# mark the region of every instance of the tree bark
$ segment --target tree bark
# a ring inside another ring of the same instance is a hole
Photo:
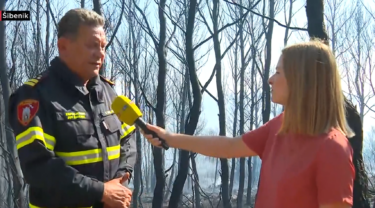
[[[245,47],[244,38],[244,31],[243,29],[244,25],[244,21],[242,20],[239,25],[240,39],[240,55],[241,59],[240,78],[240,85],[239,106],[239,114],[240,118],[239,125],[239,134],[242,135],[244,134],[244,99],[245,101],[244,94],[245,93],[244,84],[245,76],[246,64],[244,48]],[[237,199],[237,206],[238,208],[242,208],[243,202],[244,189],[245,181],[245,158],[240,158],[239,171],[239,185]],[[243,13],[243,9],[241,6],[240,10],[240,14],[242,17]],[[240,4],[242,4],[242,0],[240,2]]]
[[[97,13],[102,16],[101,5],[101,0],[93,0],[93,10]],[[81,7],[82,5],[82,0],[81,2]],[[84,7],[84,3],[83,1],[83,5]]]
[[[41,48],[42,43],[41,42],[41,23],[40,12],[41,4],[40,0],[37,0],[36,3],[36,20],[37,28],[35,42],[36,47],[35,60],[35,70],[33,74],[39,74],[40,68],[41,68],[40,66]]]
[[[130,69],[134,74],[134,80],[133,84],[134,88],[135,104],[140,107],[140,96],[138,84],[139,83],[138,60],[137,49],[138,51],[138,46],[136,38],[141,38],[136,36],[134,27],[133,16],[129,14],[129,25],[130,41],[132,52],[132,58],[129,58],[130,65],[131,69]],[[134,183],[133,200],[133,207],[135,208],[142,207],[138,205],[142,203],[140,194],[142,175],[141,176],[142,171],[142,143],[141,136],[139,131],[137,131],[136,134],[137,161],[135,165],[134,176]],[[129,8],[133,9],[132,5],[132,1],[129,1]],[[128,85],[131,86],[130,82]]]
[[[262,104],[263,108],[262,113],[263,124],[269,121],[270,111],[270,87],[268,82],[271,63],[272,41],[273,31],[274,21],[269,21],[268,25],[268,29],[266,33],[266,52],[265,69],[263,77],[263,91],[262,95],[263,99],[262,100]],[[269,0],[269,17],[274,20],[275,12],[275,0]]]
[[[22,176],[22,172],[19,163],[17,163],[17,152],[15,148],[15,139],[13,133],[9,124],[9,116],[8,111],[9,107],[8,104],[11,91],[7,74],[6,56],[5,33],[5,22],[0,20],[0,78],[1,86],[3,94],[3,99],[5,109],[6,141],[7,147],[6,145],[7,150],[6,152],[2,150],[6,156],[7,164],[9,171],[11,171],[12,178],[8,178],[12,181],[12,187],[8,187],[9,189],[13,189],[13,199],[14,207],[22,207],[25,205],[24,200],[25,196],[22,188],[24,184]],[[5,6],[5,0],[0,0],[0,10],[4,10]]]
[[[323,0],[307,0],[306,3],[306,14],[308,22],[308,33],[311,39],[312,38],[319,38],[324,41],[328,46],[328,36],[325,25],[324,16],[324,4]]]
[[[165,89],[166,75],[167,71],[166,67],[167,67],[165,46],[166,42],[166,21],[164,13],[165,8],[166,0],[160,0],[158,10],[160,24],[159,33],[159,42],[157,48],[158,57],[159,65],[158,77],[157,94],[157,101],[155,115],[156,113],[157,126],[165,129],[165,116],[164,118],[166,97]],[[152,204],[154,208],[161,208],[163,205],[163,200],[165,188],[165,183],[166,179],[164,171],[164,149],[155,147],[153,147],[154,165],[155,172],[156,178],[156,182]]]
[[[190,81],[192,89],[193,97],[193,103],[188,118],[188,122],[186,122],[185,133],[190,135],[194,134],[197,126],[200,114],[201,106],[202,95],[200,91],[199,81],[196,72],[195,59],[194,54],[193,41],[196,11],[197,7],[197,0],[190,0],[189,5],[188,14],[187,27],[185,35],[186,41],[185,45],[186,47],[186,57],[187,65],[189,72]],[[180,167],[176,178],[174,183],[170,200],[169,204],[169,208],[177,208],[180,200],[185,182],[187,177],[189,164],[189,152],[181,150],[180,159]]]
[[[237,136],[237,131],[238,111],[238,86],[238,61],[237,57],[238,49],[238,42],[237,40],[235,44],[234,57],[234,70],[233,68],[234,74],[234,104],[235,102],[234,111],[233,126],[233,130],[232,134],[234,138],[235,137]],[[229,189],[230,199],[232,199],[233,190],[234,180],[235,171],[236,163],[236,158],[232,158],[231,167],[230,180],[230,184]]]
[[[46,26],[46,38],[45,42],[46,46],[45,57],[45,63],[47,68],[49,65],[50,48],[49,40],[50,38],[50,6],[50,0],[46,0],[46,5],[47,3],[46,14],[47,19]]]
[[[213,35],[214,49],[216,64],[215,62],[216,72],[216,81],[218,98],[219,118],[219,126],[220,130],[219,135],[226,136],[226,125],[225,106],[225,102],[222,83],[222,76],[221,55],[222,57],[218,31],[219,19],[219,11],[220,7],[219,0],[213,0],[213,10],[212,14],[213,28]],[[221,168],[221,181],[222,191],[221,191],[223,203],[224,208],[231,208],[231,205],[229,195],[229,168],[227,159],[223,158],[220,158]]]
[[[251,204],[252,184],[252,179],[253,175],[252,173],[253,169],[252,164],[252,157],[249,157],[248,160],[248,178],[246,202],[247,206]],[[251,97],[250,116],[250,130],[253,130],[254,124],[255,123],[254,118],[254,109],[256,104],[255,102],[255,98],[257,97],[253,96],[256,94],[254,89],[254,85],[251,85]],[[255,65],[256,57],[256,53],[255,46],[252,46],[251,50],[253,59],[251,73],[251,82],[249,83],[255,83],[256,70]],[[252,37],[252,41],[254,41],[253,39]]]
[[[199,177],[196,165],[196,163],[195,159],[197,155],[196,153],[192,153],[192,155],[190,157],[192,169],[192,176],[194,180],[194,199],[195,208],[201,208],[201,203],[200,190]]]
[[[93,11],[94,11],[98,14],[102,16],[101,7],[101,0],[93,0]],[[104,76],[105,74],[104,67],[104,63],[101,67],[101,68],[99,72],[100,75]],[[81,7],[84,6],[84,0],[81,0]]]
[[[353,138],[348,138],[351,145],[353,149],[353,161],[355,168],[356,175],[355,177],[353,191],[353,208],[370,208],[369,202],[366,195],[368,190],[368,186],[367,183],[368,179],[365,171],[362,152],[363,146],[363,132],[361,119],[358,112],[354,106],[346,99],[346,110],[347,114],[346,117],[348,124],[356,134]],[[325,27],[324,18],[324,4],[323,0],[306,0],[306,12],[308,23],[308,33],[311,38],[318,38],[324,41],[329,46],[329,41],[327,32]]]

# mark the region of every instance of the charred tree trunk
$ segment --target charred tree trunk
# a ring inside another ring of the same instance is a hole
[[[366,195],[368,190],[368,186],[367,184],[368,178],[365,172],[362,153],[363,145],[363,131],[361,119],[358,112],[354,106],[348,101],[350,100],[345,99],[346,103],[346,117],[348,124],[356,134],[353,138],[349,138],[350,143],[353,149],[353,161],[355,168],[356,174],[354,182],[353,204],[353,208],[370,208],[369,202]],[[324,18],[324,4],[323,0],[307,0],[306,5],[306,12],[308,23],[308,33],[311,38],[318,38],[324,41],[328,46],[329,42],[328,35],[325,27]]]
[[[186,41],[186,57],[187,65],[189,73],[193,96],[194,100],[188,116],[188,122],[186,122],[185,132],[186,134],[193,135],[196,129],[198,122],[200,114],[202,95],[200,91],[199,81],[196,72],[195,60],[194,55],[193,40],[195,20],[197,5],[197,0],[191,0],[189,3],[188,17],[187,28],[185,35]],[[169,204],[169,208],[177,208],[180,200],[185,182],[187,177],[189,165],[189,151],[181,151],[180,158],[180,167],[175,181],[173,187],[171,197]]]
[[[193,180],[194,186],[194,200],[195,208],[201,208],[201,202],[200,189],[199,191],[200,186],[199,181],[199,177],[196,165],[196,163],[195,159],[197,155],[196,153],[192,153],[191,157],[192,175],[194,182]]]
[[[219,20],[219,0],[213,0],[213,15],[212,19],[213,23],[213,35],[214,49],[216,64],[215,63],[216,77],[216,81],[218,98],[219,118],[219,126],[220,130],[219,135],[226,136],[226,124],[225,107],[225,103],[222,82],[221,49],[220,45],[218,28]],[[231,208],[231,205],[229,195],[229,172],[228,161],[224,158],[220,158],[221,168],[221,172],[222,192],[222,196],[223,204],[224,208]]]
[[[240,78],[240,85],[239,106],[239,113],[240,117],[239,126],[239,133],[241,136],[244,132],[244,84],[246,65],[244,47],[245,47],[243,34],[245,33],[243,31],[244,21],[241,21],[239,25],[240,37],[240,55],[241,59]],[[237,200],[237,206],[238,208],[242,208],[243,202],[244,189],[245,179],[245,158],[240,158],[239,177],[239,186]],[[240,14],[242,17],[243,13],[243,8],[240,8]],[[242,1],[239,2],[242,4]]]
[[[129,16],[130,36],[130,42],[132,51],[131,51],[133,55],[131,59],[129,59],[130,65],[130,70],[134,72],[134,80],[133,84],[134,88],[135,104],[140,107],[140,96],[138,84],[139,83],[138,62],[137,48],[138,44],[136,38],[137,38],[135,34],[134,27],[133,16]],[[133,197],[133,207],[138,208],[140,203],[142,204],[140,192],[141,187],[142,173],[142,143],[141,136],[139,131],[137,131],[136,134],[137,161],[134,168],[134,189],[132,197]],[[129,7],[132,9],[131,1],[129,1]],[[128,85],[131,86],[131,84]]]
[[[45,53],[45,62],[47,68],[49,65],[50,47],[49,41],[50,37],[50,23],[51,25],[50,16],[50,0],[46,0],[46,5],[47,3],[46,10],[46,16],[47,20],[46,25],[46,38],[45,42],[46,46]]]
[[[93,0],[93,11],[94,11],[98,14],[102,16],[101,7],[101,0]],[[104,63],[101,67],[101,68],[99,72],[100,75],[104,75],[105,73],[103,66],[104,68]],[[85,2],[83,1],[85,0],[81,0],[81,7],[83,8]]]
[[[329,42],[328,35],[326,30],[324,18],[324,4],[323,0],[307,0],[306,3],[306,12],[308,23],[308,33],[311,39],[312,38],[318,38],[324,41],[328,46]]]
[[[35,70],[33,74],[39,74],[40,68],[41,68],[40,65],[41,47],[41,26],[40,9],[41,6],[40,1],[41,0],[37,0],[36,3],[36,20],[37,28],[35,40],[36,49],[35,58],[35,63],[34,70]]]
[[[236,158],[232,158],[231,165],[230,179],[229,188],[229,198],[232,199],[233,192],[233,188],[234,180],[235,170]]]
[[[165,49],[166,41],[166,21],[164,13],[166,0],[161,0],[159,3],[159,7],[158,11],[160,24],[159,33],[159,43],[157,49],[159,65],[157,93],[156,118],[157,122],[155,123],[160,127],[165,128],[165,116],[164,118],[166,96],[165,91],[165,83],[167,70],[166,69],[167,65],[166,60],[166,53]],[[154,165],[155,172],[156,178],[156,185],[154,191],[153,200],[152,202],[153,208],[161,208],[163,204],[163,200],[165,188],[165,183],[166,179],[164,171],[164,149],[155,147],[153,147]]]
[[[289,0],[289,9],[288,20],[286,20],[287,24],[285,25],[287,26],[285,30],[284,39],[284,46],[286,46],[289,38],[289,28],[292,21],[293,13],[293,2],[294,4],[293,0]],[[286,0],[285,0],[284,7],[286,10]]]
[[[268,29],[266,33],[266,54],[265,65],[265,69],[263,77],[263,93],[262,98],[263,96],[262,103],[262,109],[263,107],[262,114],[263,124],[269,121],[270,111],[270,87],[268,83],[270,69],[271,63],[272,41],[273,31],[274,21],[270,20],[268,24]],[[275,1],[276,0],[269,0],[269,17],[274,20]]]
[[[180,108],[181,112],[179,124],[180,126],[179,132],[181,133],[185,133],[185,129],[186,107],[188,95],[190,92],[189,87],[190,89],[189,73],[187,68],[186,66],[185,70],[183,86],[182,95],[182,100]],[[169,183],[168,193],[166,195],[169,197],[170,194],[169,191],[172,187],[173,181],[172,174],[174,178],[175,173],[174,168],[173,168],[171,177]],[[175,150],[174,155],[174,163],[176,162],[177,154],[177,150]],[[181,155],[183,150],[178,150],[179,154],[179,160],[181,159]],[[179,161],[178,164],[178,170],[180,170],[181,161]]]
[[[252,184],[252,169],[253,171],[252,162],[252,157],[249,157],[248,160],[248,178],[246,202],[247,206],[251,204]],[[256,104],[255,103],[256,94],[254,89],[254,85],[251,85],[251,97],[250,116],[250,130],[253,130],[254,123],[254,108]],[[251,48],[253,60],[252,64],[251,75],[251,83],[255,83],[256,70],[255,66],[256,56],[256,51],[255,46],[252,46]],[[253,37],[252,40],[254,42]]]
[[[138,208],[140,206],[137,204],[141,204],[141,194],[140,196],[141,183],[142,177],[141,179],[142,169],[142,147],[141,136],[139,132],[137,130],[136,134],[137,152],[137,163],[135,164],[134,179],[134,189],[132,197],[133,197],[132,202],[133,200],[133,206],[134,208]],[[139,99],[136,98],[135,102],[137,103],[138,102],[139,104]]]
[[[11,91],[7,74],[6,56],[6,52],[5,37],[6,37],[5,30],[5,22],[0,20],[0,79],[3,99],[5,110],[5,121],[6,129],[5,127],[6,135],[6,145],[7,151],[1,150],[5,155],[7,169],[12,172],[9,174],[13,177],[7,179],[12,181],[12,186],[7,188],[12,189],[13,197],[13,206],[19,208],[26,206],[24,202],[25,196],[23,190],[24,181],[23,181],[21,168],[17,161],[17,152],[15,148],[15,139],[13,133],[9,124],[9,117],[8,110],[9,108],[8,103]],[[4,10],[5,6],[5,0],[0,0],[0,10]]]
[[[97,13],[102,16],[101,5],[101,0],[93,0],[93,10]],[[84,7],[84,2],[83,0],[81,1],[81,5],[82,7],[82,2]]]
[[[172,167],[171,173],[169,177],[168,188],[166,192],[164,197],[164,201],[168,200],[168,199],[170,195],[170,191],[172,187],[173,181],[175,174],[175,167]],[[177,158],[177,149],[174,149],[173,161],[172,164],[176,164]]]
[[[237,57],[238,49],[238,42],[236,41],[235,45],[234,58],[235,56],[234,65],[234,97],[235,95],[234,102],[235,103],[234,110],[233,129],[232,135],[235,137],[237,136],[237,123],[238,117],[237,119],[238,113],[238,87],[237,89],[238,83],[238,61]],[[234,183],[234,179],[236,163],[236,158],[232,158],[232,162],[230,177],[230,184],[229,189],[230,199],[232,199],[233,187]]]

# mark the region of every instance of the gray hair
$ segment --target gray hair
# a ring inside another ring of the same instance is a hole
[[[105,21],[103,17],[98,14],[95,11],[79,8],[75,9],[73,9],[68,11],[61,19],[58,24],[58,38],[63,37],[76,38],[78,34],[80,26],[83,25],[96,27],[97,26],[104,26]]]

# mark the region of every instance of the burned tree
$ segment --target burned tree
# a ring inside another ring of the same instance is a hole
[[[355,167],[356,175],[354,182],[353,204],[353,208],[370,208],[369,203],[366,196],[368,187],[367,184],[367,174],[366,176],[363,160],[362,150],[363,148],[363,132],[361,119],[358,112],[351,102],[346,98],[346,108],[348,125],[350,126],[355,133],[355,136],[351,138],[348,138],[353,149],[353,162]],[[328,34],[325,28],[324,17],[324,4],[323,0],[306,0],[306,12],[308,23],[308,33],[311,39],[318,38],[324,41],[329,46]]]

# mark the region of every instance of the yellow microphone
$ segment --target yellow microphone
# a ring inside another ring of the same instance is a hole
[[[120,120],[128,125],[133,125],[135,124],[143,130],[146,134],[150,134],[155,138],[159,138],[162,143],[162,147],[168,151],[169,147],[165,141],[164,139],[160,138],[159,137],[156,133],[148,129],[144,120],[141,118],[143,114],[142,113],[135,103],[133,102],[128,98],[125,96],[121,95],[117,97],[116,97],[113,102],[111,106],[114,112]]]

